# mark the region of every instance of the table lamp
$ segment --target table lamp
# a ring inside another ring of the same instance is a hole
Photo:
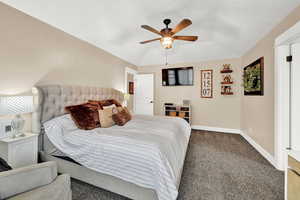
[[[128,102],[130,99],[130,94],[126,93],[124,93],[124,99],[126,107],[128,103]]]
[[[4,97],[0,97],[0,115],[15,115],[15,116],[12,120],[11,125],[13,130],[13,134],[12,137],[14,138],[18,136],[24,136],[24,134],[22,131],[25,124],[25,120],[22,118],[21,114],[29,113],[33,112],[33,96],[2,96]]]

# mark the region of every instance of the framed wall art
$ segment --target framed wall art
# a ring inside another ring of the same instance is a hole
[[[134,82],[130,81],[128,84],[128,93],[131,95],[135,94],[134,93]]]
[[[263,96],[264,94],[264,58],[262,57],[257,60],[244,68],[243,72],[243,79],[244,91],[244,95],[254,95]]]
[[[201,98],[213,98],[213,70],[201,70]]]

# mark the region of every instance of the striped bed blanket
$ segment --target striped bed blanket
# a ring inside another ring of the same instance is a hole
[[[191,131],[190,125],[183,119],[173,117],[149,116],[135,115],[132,120],[123,126],[115,126],[108,128],[99,128],[92,130],[83,130],[77,129],[69,114],[52,119],[44,124],[45,131],[49,139],[54,146],[66,155],[87,168],[116,177],[139,186],[155,190],[159,200],[176,200],[178,193],[179,182]]]

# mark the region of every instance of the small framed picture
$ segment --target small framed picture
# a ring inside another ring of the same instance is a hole
[[[134,94],[134,82],[129,82],[128,85],[128,93],[132,95]]]

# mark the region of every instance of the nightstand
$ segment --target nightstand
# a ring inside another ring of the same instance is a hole
[[[25,133],[25,136],[21,137],[13,138],[9,138],[11,137],[0,139],[0,157],[7,161],[9,165],[13,168],[17,168],[29,165],[35,164],[37,163],[38,151],[38,135],[36,134],[29,133]]]

